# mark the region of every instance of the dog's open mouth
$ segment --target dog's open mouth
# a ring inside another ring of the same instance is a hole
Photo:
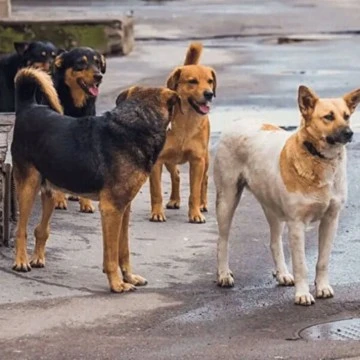
[[[79,85],[84,91],[84,92],[90,96],[95,97],[97,97],[99,93],[99,88],[100,82],[94,83],[91,85],[86,84],[84,80],[80,79],[77,80],[77,81]]]
[[[205,115],[209,113],[210,109],[210,103],[211,102],[207,101],[201,103],[189,98],[188,100],[190,104],[194,109],[196,112],[202,115]]]

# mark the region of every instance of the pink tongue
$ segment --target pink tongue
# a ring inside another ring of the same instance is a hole
[[[206,114],[210,111],[210,107],[206,105],[200,105],[199,108],[201,111],[202,112],[205,114]]]
[[[99,89],[96,87],[95,86],[88,88],[88,89],[91,94],[92,95],[96,97],[97,95],[98,97]]]

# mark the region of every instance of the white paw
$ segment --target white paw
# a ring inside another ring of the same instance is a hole
[[[294,279],[292,274],[288,273],[287,272],[283,273],[276,272],[274,275],[279,285],[284,286],[293,286],[294,284]]]
[[[308,292],[297,292],[295,295],[295,304],[306,306],[309,306],[315,303],[314,297]]]
[[[334,291],[331,286],[327,284],[327,285],[316,286],[316,298],[330,298],[334,296]]]
[[[226,287],[229,288],[234,286],[234,278],[232,273],[231,270],[228,269],[227,271],[223,271],[218,273],[218,278],[217,282],[218,286],[222,287]]]

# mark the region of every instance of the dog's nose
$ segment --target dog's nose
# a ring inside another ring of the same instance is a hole
[[[346,128],[342,131],[342,135],[347,141],[351,141],[353,136],[353,131],[348,127]]]
[[[96,74],[98,73],[94,74],[94,80],[100,82],[101,81],[103,76],[100,74]]]
[[[204,91],[204,95],[203,93],[205,99],[209,101],[211,101],[214,95],[212,91],[209,91],[208,90]]]

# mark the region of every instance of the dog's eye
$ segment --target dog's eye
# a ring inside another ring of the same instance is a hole
[[[209,79],[208,82],[210,85],[213,84],[214,81],[211,79]]]
[[[46,56],[46,52],[44,51],[40,54],[44,57]]]
[[[350,117],[350,115],[346,113],[345,112],[343,116],[344,120],[348,121]]]
[[[198,80],[194,79],[191,79],[187,81],[189,82],[187,83],[192,84],[198,84]]]
[[[325,119],[329,121],[334,121],[335,119],[335,117],[333,113],[332,112],[324,116]]]

